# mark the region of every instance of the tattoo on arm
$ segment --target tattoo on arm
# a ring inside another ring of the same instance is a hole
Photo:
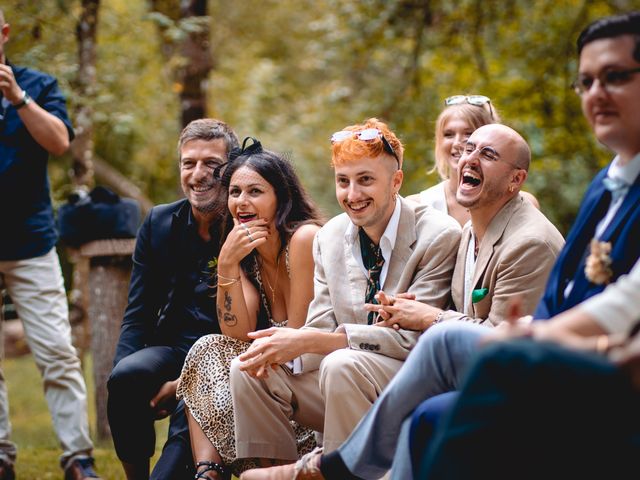
[[[221,319],[223,315],[222,316],[222,311],[220,307],[221,306],[216,305],[217,316],[219,320],[220,319]]]
[[[232,298],[228,291],[225,291],[224,294],[224,305],[226,310],[229,311],[231,310],[232,304]]]
[[[237,319],[236,315],[232,314],[228,313],[224,313],[223,319],[224,323],[231,327],[237,325]]]

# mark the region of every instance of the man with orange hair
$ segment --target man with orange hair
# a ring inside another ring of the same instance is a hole
[[[348,127],[332,135],[332,163],[335,173],[336,198],[345,212],[329,221],[318,233],[314,242],[315,278],[315,296],[309,307],[306,325],[302,329],[274,328],[249,334],[256,340],[248,351],[232,362],[231,369],[231,386],[235,415],[237,453],[239,458],[255,457],[286,462],[297,459],[295,436],[290,419],[323,433],[324,452],[335,450],[347,437],[400,367],[420,335],[418,331],[376,327],[376,314],[367,312],[364,305],[375,301],[374,295],[382,289],[388,293],[410,292],[419,301],[442,308],[449,304],[451,280],[461,229],[451,218],[429,207],[415,205],[397,196],[402,183],[403,146],[387,125],[371,118],[362,124]],[[260,470],[244,473],[243,478],[262,478]]]

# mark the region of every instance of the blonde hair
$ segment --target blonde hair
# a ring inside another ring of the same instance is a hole
[[[383,139],[379,138],[369,141],[362,141],[354,136],[332,144],[332,156],[331,165],[336,166],[366,158],[374,158],[386,153],[393,158],[393,156],[384,149]],[[372,128],[378,129],[393,149],[397,157],[400,169],[402,168],[404,148],[401,142],[385,123],[375,118],[370,118],[362,124],[347,126],[342,130],[357,132]]]
[[[446,123],[453,117],[459,117],[468,124],[474,130],[484,125],[495,123],[500,123],[500,118],[494,105],[489,109],[487,104],[480,106],[473,105],[465,103],[448,106],[441,112],[436,121],[435,136],[435,167],[428,172],[430,173],[437,171],[442,180],[450,178],[450,166],[447,158],[441,154],[441,147],[444,137],[444,131]]]

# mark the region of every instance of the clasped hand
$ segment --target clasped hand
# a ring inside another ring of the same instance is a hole
[[[435,317],[441,310],[424,303],[415,300],[415,295],[411,293],[401,293],[394,296],[388,295],[383,291],[379,291],[376,295],[379,304],[365,304],[365,310],[378,313],[378,321],[374,324],[377,326],[393,328],[397,330],[401,328],[407,330],[424,331],[431,323]]]

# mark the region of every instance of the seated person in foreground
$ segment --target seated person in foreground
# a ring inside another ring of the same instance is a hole
[[[523,338],[506,342],[498,342],[482,350],[471,366],[452,410],[442,418],[428,450],[421,450],[421,464],[414,478],[445,479],[465,479],[475,477],[540,479],[545,478],[630,478],[637,469],[637,460],[640,453],[640,336],[636,335],[625,348],[610,349],[637,329],[640,313],[640,261],[629,275],[621,277],[602,293],[545,322],[534,322],[527,327],[516,324],[499,338]],[[496,461],[496,447],[500,452],[500,460]]]
[[[206,335],[196,342],[186,358],[177,392],[186,404],[192,448],[198,478],[209,479],[231,478],[232,471],[236,475],[253,464],[248,460],[236,462],[233,415],[229,385],[229,366],[232,360],[250,347],[248,333],[264,328],[287,326],[297,328],[304,324],[309,303],[313,297],[313,239],[321,224],[320,213],[304,190],[290,163],[275,153],[262,149],[260,142],[255,141],[217,171],[228,194],[227,234],[218,256],[215,278],[217,313],[222,334]],[[305,453],[315,446],[314,432],[294,425],[299,453]]]
[[[438,382],[456,372],[441,372],[438,359],[448,354],[429,342],[434,323],[470,325],[488,331],[508,316],[507,309],[509,299],[518,294],[528,299],[524,307],[531,314],[543,291],[545,280],[563,244],[562,236],[541,212],[518,194],[527,177],[531,151],[518,133],[504,125],[487,125],[475,131],[469,138],[458,164],[458,201],[470,210],[472,222],[464,227],[452,283],[453,300],[459,311],[444,310],[412,299],[411,295],[390,295],[380,292],[381,305],[367,306],[385,319],[376,326],[383,329],[407,328],[425,332],[403,366],[349,438],[333,453],[306,456],[299,462],[300,478],[365,479],[382,477],[391,466],[403,421],[424,398],[439,392],[442,387]],[[257,478],[285,479],[284,466],[271,469],[272,475]]]
[[[419,300],[443,309],[449,302],[451,278],[461,230],[453,219],[433,209],[409,203],[398,196],[403,177],[402,167],[403,149],[401,143],[385,124],[374,118],[362,124],[348,127],[332,136],[332,162],[335,172],[337,198],[345,213],[332,219],[318,232],[314,244],[315,274],[314,298],[310,306],[306,325],[298,330],[286,328],[264,330],[248,336],[258,338],[248,351],[231,364],[231,386],[235,417],[238,457],[258,457],[288,462],[298,459],[294,434],[290,424],[291,419],[323,433],[323,447],[330,452],[342,443],[398,370],[419,336],[419,332],[402,329],[381,328],[374,325],[375,315],[366,311],[364,305],[374,301],[374,296],[382,287],[392,294],[409,291]],[[241,478],[260,478],[262,468],[244,472]],[[281,365],[292,360],[293,374]]]

